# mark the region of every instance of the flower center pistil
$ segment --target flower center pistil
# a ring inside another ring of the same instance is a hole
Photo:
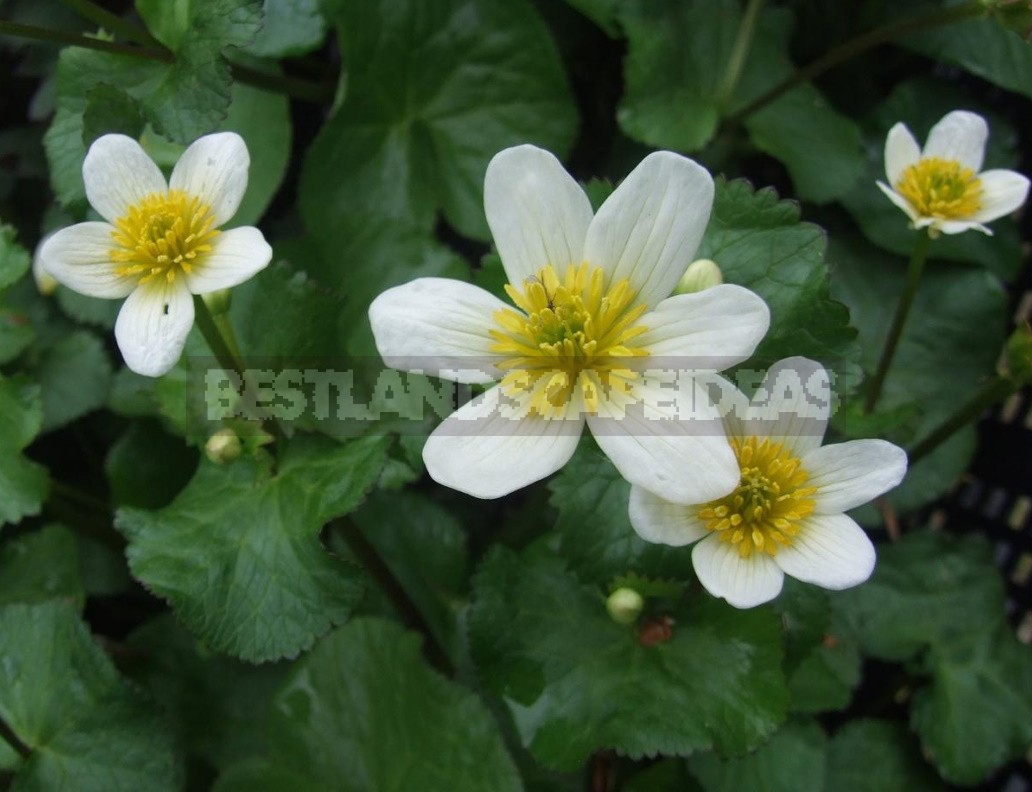
[[[791,546],[793,537],[799,532],[801,520],[813,512],[816,488],[804,486],[810,476],[797,459],[779,444],[766,438],[732,438],[731,444],[739,464],[741,477],[738,487],[729,495],[706,504],[698,513],[708,529],[718,533],[720,540],[736,545],[741,557],[748,558],[755,552],[762,551],[775,556],[779,545]]]
[[[115,221],[112,242],[111,258],[118,266],[115,273],[123,277],[138,277],[140,285],[163,276],[171,284],[179,272],[189,273],[203,262],[204,257],[212,250],[212,241],[220,232],[213,228],[214,216],[209,206],[179,190],[170,190],[166,193],[152,193],[130,208],[125,215]]]
[[[530,411],[545,417],[563,416],[575,393],[580,393],[584,409],[592,413],[597,412],[599,400],[611,395],[628,393],[630,381],[637,376],[627,365],[627,358],[648,355],[644,348],[632,346],[631,341],[647,329],[636,322],[646,310],[646,304],[635,305],[635,292],[625,278],[605,287],[605,271],[584,263],[569,266],[561,280],[551,265],[525,281],[523,290],[508,284],[505,290],[519,309],[498,310],[493,316],[499,328],[491,330],[493,352],[506,356],[497,366],[506,372],[501,385],[510,396],[530,398]]]
[[[972,169],[964,167],[957,161],[937,158],[926,158],[906,168],[896,186],[897,192],[905,198],[921,216],[945,219],[960,219],[969,217],[979,210],[981,202],[982,185]]]

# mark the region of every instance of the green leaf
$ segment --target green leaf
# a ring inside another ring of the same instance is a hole
[[[75,790],[79,792],[109,792],[126,788],[143,792],[179,789],[182,779],[181,764],[166,724],[146,701],[120,678],[109,659],[94,641],[85,625],[77,618],[73,607],[59,602],[33,606],[13,605],[0,609],[0,705],[0,716],[32,753],[17,771],[13,790]]]
[[[919,749],[913,738],[900,723],[867,719],[851,720],[829,741],[826,778],[824,789],[829,792],[911,792],[918,790],[925,792],[936,792],[945,789],[932,769],[921,760]]]
[[[767,608],[740,611],[707,596],[678,605],[668,616],[674,620],[670,641],[643,647],[636,627],[617,625],[606,613],[604,596],[598,587],[581,585],[554,554],[539,546],[520,557],[498,547],[486,558],[476,578],[470,624],[471,651],[484,681],[497,693],[504,696],[522,740],[537,760],[555,769],[574,770],[596,750],[610,748],[634,758],[655,754],[682,755],[713,748],[728,753],[742,753],[772,734],[785,715],[788,699],[781,668],[781,630],[776,616]]]
[[[68,529],[58,525],[49,525],[38,531],[8,539],[0,548],[0,606],[16,603],[35,603],[53,599],[63,599],[81,608],[86,598],[80,576],[78,552],[75,537]]]
[[[885,181],[884,144],[889,129],[898,122],[904,122],[922,144],[933,125],[949,112],[961,107],[978,112],[986,118],[991,131],[986,150],[985,168],[1017,168],[1018,139],[1012,126],[1005,118],[986,107],[968,92],[929,76],[922,76],[900,84],[865,120],[865,136],[868,155],[865,175],[842,201],[869,241],[878,246],[902,256],[910,256],[916,237],[905,214],[882,194],[874,182]],[[942,236],[932,244],[932,256],[936,259],[976,263],[1005,280],[1013,280],[1020,272],[1023,264],[1020,235],[1016,223],[1007,217],[992,223],[993,236],[975,232]]]
[[[198,454],[179,438],[174,437],[163,430],[157,422],[150,420],[138,420],[132,422],[110,449],[105,460],[105,473],[110,486],[112,502],[120,506],[155,509],[168,505],[190,480],[197,468]]]
[[[86,106],[83,116],[83,143],[87,147],[103,134],[112,133],[121,133],[137,139],[143,131],[145,123],[136,101],[125,91],[111,84],[101,83],[90,89],[86,95]]]
[[[17,233],[14,227],[0,223],[0,291],[7,289],[27,273],[30,265],[30,258],[28,252],[16,240]]]
[[[800,212],[797,204],[780,200],[771,188],[755,191],[747,182],[718,179],[713,213],[697,256],[714,260],[720,267],[726,281],[749,287],[766,301],[771,311],[771,328],[748,365],[765,368],[785,356],[803,355],[820,361],[839,377],[835,389],[841,394],[848,391],[858,376],[860,349],[845,306],[831,298],[829,292],[829,267],[825,260],[826,238],[824,231],[816,225],[799,222]]]
[[[822,792],[824,785],[825,763],[825,736],[820,727],[813,721],[788,722],[766,744],[745,757],[723,760],[713,754],[698,755],[688,760],[689,771],[700,781],[705,792],[738,792],[742,790],[763,790],[767,792]]]
[[[38,514],[50,486],[46,468],[25,458],[20,452],[36,437],[42,427],[43,413],[39,387],[22,378],[6,378],[0,375],[0,527],[6,523],[17,523],[24,517]]]
[[[469,565],[466,534],[456,517],[440,505],[421,495],[403,492],[375,492],[353,516],[354,521],[390,568],[406,592],[418,605],[438,641],[450,650],[451,656],[456,657],[465,638],[458,622],[458,614],[469,575]]]
[[[26,349],[30,346],[35,338],[35,332],[26,314],[19,310],[6,308],[0,305],[0,365],[8,363],[16,358]]]
[[[326,31],[326,21],[320,10],[320,0],[263,0],[263,27],[247,51],[256,55],[275,58],[302,55],[318,47],[324,39]]]
[[[50,431],[65,425],[105,404],[111,384],[113,368],[103,344],[93,333],[85,330],[77,330],[62,338],[44,351],[34,373],[42,388],[43,412],[43,432]]]
[[[969,20],[919,32],[899,40],[901,45],[935,59],[956,65],[999,86],[1032,98],[1032,50],[1021,36],[1005,28],[991,18]]]
[[[1032,742],[1032,657],[1027,646],[1017,639],[1008,625],[997,619],[995,628],[988,633],[967,633],[935,646],[928,661],[932,674],[932,685],[915,693],[911,714],[911,725],[921,738],[925,749],[944,777],[955,784],[972,785],[984,780],[996,767],[1021,756]]]
[[[354,509],[378,478],[390,440],[376,436],[340,445],[314,438],[296,438],[288,447],[274,476],[253,459],[241,459],[226,468],[204,461],[192,481],[169,506],[154,513],[125,507],[117,512],[116,524],[129,540],[127,555],[133,575],[156,594],[169,600],[181,621],[215,650],[256,662],[296,655],[332,626],[345,620],[362,593],[358,570],[326,552],[318,539],[323,524]]]
[[[722,96],[724,75],[741,22],[740,4],[731,0],[635,0],[621,5],[620,13],[630,46],[624,70],[627,90],[617,113],[620,126],[629,136],[654,147],[698,151],[712,139],[722,115],[734,112],[791,75],[795,69],[787,53],[794,20],[789,10],[769,8],[761,12],[737,87],[732,96]],[[753,145],[785,163],[800,197],[824,203],[848,192],[863,170],[860,130],[852,120],[836,112],[811,84],[805,83],[744,120]]]
[[[214,131],[226,117],[231,97],[231,77],[229,65],[223,55],[227,47],[244,47],[253,41],[261,26],[261,5],[259,0],[175,0],[172,9],[155,16],[152,9],[166,7],[166,0],[137,0],[137,7],[153,33],[174,51],[175,61],[164,68],[160,78],[141,99],[145,115],[158,132],[177,142],[188,143],[203,134]]]
[[[426,232],[432,230],[438,210],[461,233],[478,239],[488,236],[482,201],[483,174],[492,155],[509,145],[532,142],[563,155],[574,140],[576,116],[567,80],[548,30],[529,3],[522,0],[500,3],[489,0],[438,0],[429,4],[406,0],[355,3],[336,0],[323,4],[328,15],[337,25],[343,57],[348,66],[346,98],[309,149],[300,184],[300,210],[310,232],[328,239],[342,239],[374,218]]]
[[[992,562],[990,549],[983,539],[973,536],[957,537],[927,532],[906,534],[898,543],[880,546],[877,566],[870,580],[862,586],[834,594],[831,601],[847,629],[858,638],[864,652],[883,659],[901,661],[910,659],[929,646],[946,646],[986,627],[987,619],[1000,618],[1003,610],[1003,587],[998,573]]]
[[[630,485],[621,477],[607,457],[592,443],[584,441],[571,461],[547,484],[551,493],[550,502],[558,511],[557,529],[561,554],[569,560],[569,568],[585,581],[605,585],[617,577],[633,572],[652,577],[683,578],[693,579],[690,548],[676,548],[643,541],[631,527],[628,512]]]
[[[391,622],[362,617],[324,637],[297,666],[273,704],[268,726],[271,749],[267,762],[248,764],[222,777],[216,788],[219,792],[242,790],[313,790],[347,792],[376,789],[416,789],[427,792],[467,792],[521,790],[522,784],[490,713],[476,696],[429,669],[421,657],[419,639]]]
[[[960,408],[993,370],[1004,339],[1002,318],[1006,310],[1006,296],[998,281],[984,270],[932,260],[927,266],[874,415],[888,419],[878,433],[901,445],[912,446]],[[833,295],[847,304],[858,331],[865,370],[874,372],[903,284],[907,264],[847,234],[836,234],[831,253],[836,265]],[[966,466],[974,447],[971,432],[954,438],[931,457],[914,466],[901,486],[887,495],[891,504],[906,512],[931,501],[946,492]],[[862,423],[856,431],[851,426],[851,409],[836,416],[836,426],[848,434],[867,434]]]
[[[202,757],[214,767],[221,769],[265,751],[268,745],[264,727],[265,714],[273,697],[282,685],[289,670],[287,663],[253,665],[214,655],[166,613],[145,624],[131,634],[127,643],[134,650],[124,668],[128,675],[143,686],[171,715],[180,740],[190,755]]]

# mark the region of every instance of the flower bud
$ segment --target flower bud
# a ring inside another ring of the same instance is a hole
[[[218,465],[228,464],[241,456],[242,446],[239,436],[231,428],[225,427],[215,432],[208,440],[205,445],[205,453],[208,459]]]
[[[632,624],[640,614],[644,606],[644,598],[634,589],[624,587],[617,589],[610,594],[606,602],[606,607],[611,619],[620,624]]]
[[[674,294],[686,294],[700,292],[704,290],[723,283],[722,273],[719,267],[714,261],[707,259],[699,259],[692,262],[676,286]]]
[[[1005,359],[1006,375],[1023,384],[1032,383],[1032,329],[1026,321],[1017,327],[1006,342],[1005,353]]]

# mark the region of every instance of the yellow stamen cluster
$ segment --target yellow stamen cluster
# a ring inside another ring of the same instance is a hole
[[[507,357],[498,366],[507,372],[501,383],[506,393],[516,397],[529,396],[531,411],[545,417],[562,416],[578,391],[584,409],[592,413],[597,412],[600,399],[628,391],[629,382],[637,375],[627,367],[627,358],[648,355],[645,349],[629,344],[647,328],[636,323],[648,306],[634,303],[636,295],[626,278],[606,286],[604,270],[584,264],[569,266],[561,280],[550,265],[526,281],[522,290],[510,285],[505,286],[507,293],[520,310],[508,309],[496,311],[494,318],[499,328],[490,331],[494,341],[491,350]]]
[[[741,476],[739,485],[730,495],[707,504],[699,511],[699,518],[705,522],[708,529],[718,533],[720,540],[736,545],[741,557],[748,558],[755,552],[762,551],[775,556],[779,545],[790,546],[794,536],[798,534],[800,521],[813,512],[815,487],[804,486],[810,476],[799,460],[781,445],[766,438],[749,437],[732,439],[731,444],[740,466]]]
[[[921,216],[945,219],[963,219],[969,217],[979,210],[981,202],[982,185],[972,169],[964,167],[957,161],[937,158],[925,158],[905,169],[896,185],[897,192],[904,197]]]
[[[115,229],[112,234],[111,260],[120,265],[115,271],[122,277],[138,277],[140,285],[158,277],[163,277],[171,284],[179,271],[189,273],[203,262],[204,257],[212,250],[212,241],[220,232],[213,228],[214,217],[209,206],[179,190],[171,190],[166,193],[154,193],[145,197],[114,223]]]

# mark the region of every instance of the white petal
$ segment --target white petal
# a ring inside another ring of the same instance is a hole
[[[369,317],[378,351],[388,366],[395,369],[428,373],[456,382],[485,384],[500,378],[502,374],[493,365],[500,357],[489,349],[494,342],[488,332],[497,325],[493,318],[495,311],[512,309],[488,292],[471,284],[452,279],[436,278],[420,278],[406,284],[389,289],[378,296],[369,307]]]
[[[978,175],[983,189],[980,208],[969,219],[982,223],[991,221],[1014,212],[1025,203],[1029,188],[1029,179],[1018,172],[1000,169],[986,171]]]
[[[498,498],[546,477],[566,464],[576,449],[583,427],[583,420],[555,420],[529,419],[507,409],[500,388],[496,386],[470,401],[450,416],[432,433],[424,447],[423,458],[430,476],[440,484],[479,498]]]
[[[697,293],[679,295],[662,300],[655,310],[644,315],[639,323],[649,329],[635,340],[634,344],[646,348],[652,358],[662,358],[664,365],[682,369],[688,368],[719,371],[742,362],[751,356],[769,328],[770,313],[766,303],[752,291],[736,285],[719,285]]]
[[[116,274],[117,265],[111,260],[113,226],[102,222],[85,222],[57,231],[45,240],[40,249],[39,256],[43,269],[64,285],[79,293],[94,297],[107,298],[119,298],[127,296],[137,286],[138,278],[122,277]]]
[[[752,399],[743,431],[746,435],[765,436],[779,443],[794,456],[801,457],[820,446],[826,430],[831,408],[832,394],[830,380],[826,371],[820,363],[803,357],[794,357],[780,360],[770,368]]]
[[[812,451],[802,459],[802,466],[811,474],[807,486],[817,486],[816,509],[817,514],[830,514],[843,512],[864,504],[897,486],[907,471],[907,455],[902,449],[884,440],[866,439],[830,445]]]
[[[693,259],[710,217],[714,192],[713,180],[709,173],[694,161],[671,152],[656,152],[645,158],[627,177],[604,203],[588,229],[583,257],[591,264],[604,268],[612,280],[628,279],[641,301],[653,307],[669,296]]]
[[[688,372],[648,372],[631,386],[631,395],[635,402],[625,407],[609,402],[600,403],[598,415],[588,415],[588,424],[598,444],[625,479],[652,492],[669,501],[687,504],[700,504],[726,495],[737,486],[740,476],[739,467],[725,435],[718,407],[710,402],[709,396]]]
[[[791,547],[780,547],[774,561],[785,573],[805,582],[836,590],[858,585],[870,578],[875,562],[875,550],[867,535],[852,519],[843,514],[827,514],[808,518],[801,524],[799,533],[793,538]]]
[[[976,173],[981,169],[988,132],[988,127],[982,116],[966,111],[954,111],[949,113],[933,126],[929,134],[921,158],[938,158],[957,161]]]
[[[485,177],[485,210],[488,223],[509,281],[518,288],[547,265],[552,265],[561,279],[569,265],[582,263],[585,236],[593,214],[590,202],[582,189],[551,153],[530,145],[522,145],[500,151],[489,163]]]
[[[710,533],[697,515],[700,507],[669,502],[639,486],[632,486],[629,501],[629,514],[632,527],[641,538],[648,542],[677,546],[682,546],[703,538]]]
[[[767,553],[754,553],[748,558],[742,558],[734,544],[720,541],[715,534],[698,543],[692,553],[693,566],[702,585],[714,596],[726,599],[728,603],[737,608],[750,608],[777,598],[782,588],[784,576],[781,569]]]
[[[950,235],[962,233],[971,230],[977,230],[989,236],[993,236],[993,231],[981,223],[969,221],[964,221],[931,219],[925,222],[919,222],[916,227],[921,228],[930,226],[942,233]]]
[[[179,359],[194,318],[194,307],[191,294],[182,278],[177,278],[171,285],[164,278],[157,278],[132,292],[120,310],[115,327],[115,337],[127,366],[138,374],[154,377],[161,376],[174,366]]]
[[[181,190],[200,199],[212,209],[216,226],[221,226],[234,215],[246,191],[250,159],[246,144],[238,134],[231,132],[222,132],[201,137],[187,148],[176,164],[169,182],[170,189]]]
[[[921,151],[917,142],[905,124],[897,123],[890,129],[886,139],[884,154],[887,178],[890,185],[896,185],[905,169],[918,162],[921,156]]]
[[[159,168],[144,151],[137,141],[121,134],[107,134],[97,139],[88,150],[83,165],[83,176],[86,193],[90,204],[105,219],[112,222],[126,214],[127,210],[148,195],[165,192],[167,188],[166,181]]]
[[[879,181],[875,183],[883,193],[913,221],[918,219],[919,215],[905,198],[894,191],[889,186]]]
[[[219,233],[213,243],[213,249],[193,271],[186,275],[190,290],[195,294],[202,294],[235,286],[247,280],[268,265],[272,257],[272,250],[260,231],[253,227],[240,227]]]

